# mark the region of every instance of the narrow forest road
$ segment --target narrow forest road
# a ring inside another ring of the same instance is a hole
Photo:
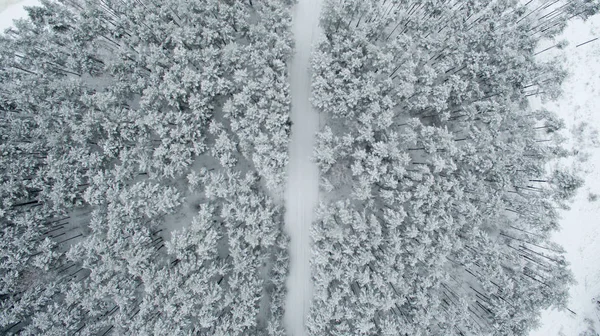
[[[306,336],[305,321],[309,310],[312,292],[310,265],[311,250],[310,245],[310,227],[315,217],[315,211],[318,204],[318,188],[319,180],[318,169],[312,160],[315,137],[319,127],[319,117],[309,101],[311,80],[310,67],[310,57],[319,33],[318,27],[322,0],[299,0],[293,10],[292,29],[295,41],[295,53],[290,65],[290,84],[292,103],[291,119],[293,123],[292,127],[287,174],[288,179],[284,196],[286,209],[285,220],[286,230],[291,237],[290,252],[290,273],[287,280],[286,312],[284,319],[289,336]]]

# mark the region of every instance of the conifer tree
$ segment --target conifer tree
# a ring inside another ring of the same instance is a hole
[[[29,19],[19,20],[0,37],[0,153],[0,192],[3,201],[0,205],[0,333],[37,335],[92,334],[282,334],[284,279],[287,273],[286,238],[281,229],[281,211],[267,195],[280,193],[287,156],[290,101],[286,69],[291,50],[289,3],[276,0],[260,2],[208,0],[188,1],[41,0],[41,6],[28,8]],[[199,214],[194,221],[184,215],[191,203]]]
[[[546,169],[551,161],[568,156],[558,132],[563,125],[551,111],[535,111],[529,106],[528,97],[556,98],[566,73],[555,64],[537,62],[534,51],[538,42],[555,37],[569,19],[594,13],[597,4],[585,1],[531,2],[525,4],[515,1],[341,1],[326,1],[321,21],[324,35],[313,58],[313,103],[328,120],[318,137],[314,156],[321,170],[323,192],[327,193],[312,235],[314,242],[313,270],[315,297],[309,320],[309,334],[420,335],[527,335],[538,319],[541,308],[564,307],[568,285],[573,281],[559,247],[549,241],[550,233],[558,227],[558,210],[567,206],[582,180],[564,168],[554,172]]]

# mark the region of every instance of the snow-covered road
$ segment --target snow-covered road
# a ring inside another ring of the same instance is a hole
[[[295,42],[295,53],[290,65],[290,79],[292,102],[291,118],[293,122],[289,152],[290,157],[287,172],[288,179],[285,194],[286,213],[285,217],[286,229],[291,238],[290,253],[290,272],[287,282],[288,293],[286,301],[285,323],[289,336],[302,336],[306,334],[305,323],[309,308],[312,295],[311,275],[309,262],[311,254],[309,229],[312,222],[318,201],[318,169],[312,160],[315,134],[319,127],[319,116],[309,103],[311,78],[310,71],[310,60],[311,52],[319,34],[318,25],[322,0],[298,0],[293,11],[293,31]]]

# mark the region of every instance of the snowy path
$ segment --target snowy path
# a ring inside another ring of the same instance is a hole
[[[321,0],[299,0],[293,11],[293,32],[295,40],[295,53],[290,66],[290,78],[292,102],[291,118],[293,122],[289,152],[290,158],[287,170],[288,178],[285,195],[286,213],[285,217],[286,229],[291,238],[290,253],[290,273],[287,281],[288,295],[286,299],[286,312],[284,318],[288,334],[292,336],[305,336],[305,321],[309,310],[312,293],[311,277],[309,260],[311,255],[309,231],[318,202],[318,168],[311,160],[314,144],[314,136],[319,126],[319,116],[309,103],[311,77],[309,72],[310,66],[310,57],[313,45],[318,35],[318,24],[321,4]]]

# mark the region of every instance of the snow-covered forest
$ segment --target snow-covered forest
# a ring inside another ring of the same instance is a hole
[[[569,71],[548,54],[569,47],[559,36],[570,22],[586,21],[600,9],[598,0],[40,0],[40,6],[26,8],[28,17],[17,21],[0,35],[0,334],[53,335],[527,335],[539,325],[542,309],[567,309],[574,278],[562,248],[551,237],[560,227],[560,217],[585,181],[573,164],[581,154],[565,141],[561,105],[538,104],[559,98]]]
[[[565,73],[557,64],[539,62],[535,57],[537,44],[557,35],[569,19],[586,18],[597,11],[597,3],[572,1],[542,12],[551,2],[520,4],[515,1],[368,2],[327,0],[322,21],[325,36],[313,61],[313,101],[328,120],[320,133],[316,153],[328,202],[323,204],[313,228],[313,275],[315,291],[309,325],[310,335],[340,334],[383,335],[525,335],[536,325],[541,308],[565,306],[571,277],[560,248],[548,238],[558,226],[558,214],[582,183],[579,177],[567,169],[546,169],[549,163],[572,154],[561,145],[560,129],[563,123],[549,110],[531,108],[528,98],[535,95],[550,99],[557,97]]]
[[[283,210],[278,201],[287,161],[290,97],[286,65],[293,49],[290,33],[290,3],[278,1],[89,1],[42,1],[43,7],[28,8],[29,19],[17,21],[0,39],[0,79],[2,202],[0,285],[2,331],[24,335],[117,334],[147,335],[208,334],[215,335],[282,334],[288,239],[283,231]]]

